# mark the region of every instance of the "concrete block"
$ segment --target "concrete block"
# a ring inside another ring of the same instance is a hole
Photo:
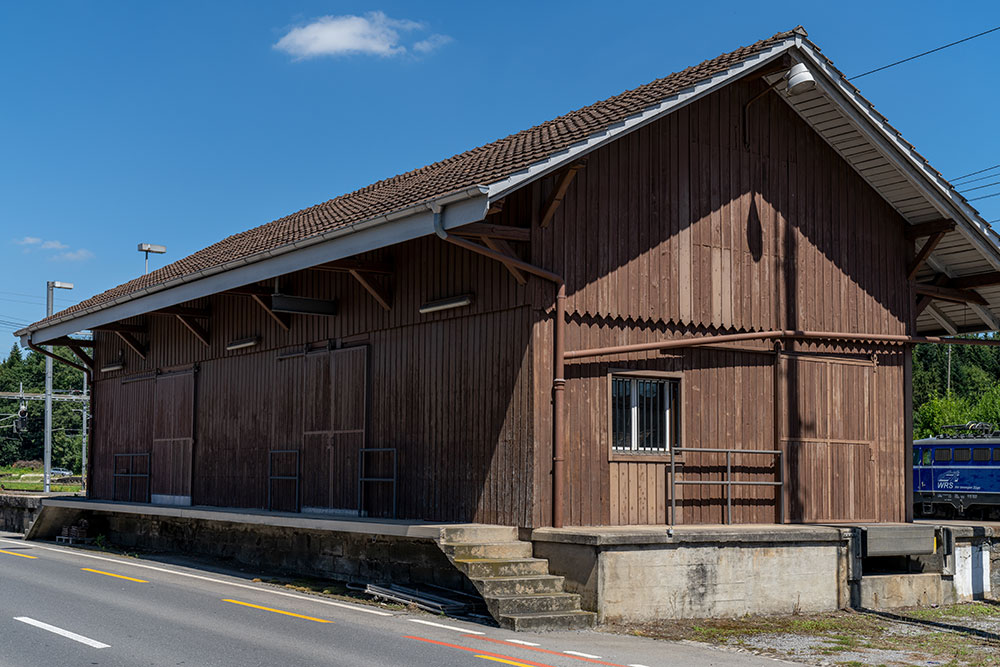
[[[933,573],[923,573],[919,574],[897,574],[871,575],[863,577],[860,585],[861,597],[860,603],[863,608],[874,609],[887,609],[939,605],[943,603],[941,574]]]

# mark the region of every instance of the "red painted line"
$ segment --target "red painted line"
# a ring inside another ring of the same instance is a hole
[[[548,664],[533,662],[529,660],[517,658],[501,654],[497,654],[459,645],[452,644],[429,639],[413,636],[403,636],[406,638],[456,649],[478,654],[499,658],[537,667],[555,667]]]
[[[467,637],[524,649],[534,651],[570,658],[586,662],[614,667],[626,667],[625,665],[588,658],[540,648],[536,648],[513,643],[501,640],[471,635],[462,635]]]

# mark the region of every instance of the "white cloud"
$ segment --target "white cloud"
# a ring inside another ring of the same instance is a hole
[[[78,250],[59,253],[49,258],[53,261],[83,261],[91,259],[95,257],[94,253],[84,248],[76,249]]]
[[[27,236],[22,239],[13,241],[19,245],[37,245],[42,243],[42,239],[35,237],[27,237]]]
[[[420,31],[426,28],[422,23],[406,19],[392,19],[379,10],[360,16],[350,15],[321,17],[308,24],[292,29],[273,46],[300,59],[322,56],[336,56],[356,54],[375,55],[385,57],[401,55],[408,52],[407,46],[401,42],[400,32]],[[413,50],[425,54],[452,39],[444,35],[433,35],[412,45]]]
[[[65,249],[69,247],[68,245],[64,244],[57,240],[43,241],[40,248],[45,249],[51,249],[60,250]]]
[[[428,53],[454,40],[451,37],[443,34],[432,34],[426,39],[416,42],[413,46],[414,51],[421,53]]]

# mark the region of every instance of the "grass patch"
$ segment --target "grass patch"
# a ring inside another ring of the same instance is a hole
[[[967,603],[943,606],[938,608],[910,610],[906,612],[907,616],[921,620],[942,620],[947,621],[959,619],[981,619],[1000,618],[1000,606],[977,602]]]
[[[40,482],[19,482],[4,480],[0,481],[6,490],[23,491],[34,491],[41,492],[45,486]],[[50,490],[54,492],[77,492],[81,491],[81,485],[68,485],[50,484]]]
[[[1000,605],[984,603],[969,603],[929,609],[895,611],[898,620],[865,612],[844,611],[810,615],[773,616],[749,616],[733,619],[678,619],[608,629],[635,635],[671,640],[693,640],[709,644],[744,648],[757,653],[811,664],[815,663],[870,666],[885,663],[893,665],[929,662],[945,667],[1000,667],[1000,631],[980,628],[995,628],[1000,620]],[[840,655],[850,659],[840,662],[835,659]],[[859,656],[871,656],[870,660],[858,660]]]

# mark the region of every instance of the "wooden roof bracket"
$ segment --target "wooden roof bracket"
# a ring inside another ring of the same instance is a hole
[[[290,318],[286,315],[280,314],[273,311],[269,303],[264,301],[264,296],[260,294],[252,293],[251,297],[280,327],[286,331],[290,331]]]
[[[82,371],[88,379],[88,383],[92,382],[93,373],[91,369],[84,365],[78,364],[61,356],[47,350],[43,347],[34,344],[29,337],[27,341],[28,348],[32,350],[59,362]]]
[[[141,358],[145,360],[147,355],[146,350],[130,332],[124,331],[114,331],[115,334],[131,349]]]
[[[92,357],[86,353],[80,345],[68,343],[67,346],[81,362],[91,370],[91,373],[94,369],[94,361]]]
[[[204,346],[208,347],[210,344],[208,331],[190,317],[182,314],[176,314],[175,316],[177,320],[195,336]]]
[[[907,272],[907,279],[912,280],[930,255],[946,234],[944,230],[932,234],[924,244],[910,263]]]
[[[352,269],[348,271],[353,278],[369,293],[384,310],[391,311],[391,295],[388,289],[385,288],[372,280],[361,271],[356,269]]]
[[[983,306],[988,306],[988,301],[975,291],[927,284],[915,284],[913,287],[915,293],[919,295],[928,296],[934,299],[962,304],[977,304]]]
[[[950,219],[943,219],[911,225],[907,225],[904,231],[904,237],[908,240],[913,240],[931,235],[940,232],[945,232],[952,231],[955,227],[955,222]]]
[[[487,236],[480,236],[480,240],[486,247],[497,252],[511,257],[516,256],[513,250],[505,240],[501,239],[497,239]],[[513,262],[501,260],[503,264],[517,282],[521,285],[525,285],[527,280],[523,272],[512,263]]]
[[[542,210],[538,225],[542,228],[547,227],[564,197],[577,172],[583,169],[586,165],[587,158],[585,157],[570,165],[567,169],[566,169]]]

